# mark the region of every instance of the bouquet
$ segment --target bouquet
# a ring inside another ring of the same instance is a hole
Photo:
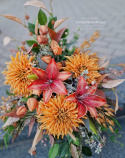
[[[109,65],[110,61],[107,57],[99,58],[96,52],[93,53],[89,48],[100,35],[98,31],[95,31],[89,40],[85,40],[79,47],[75,47],[75,44],[79,36],[77,32],[74,33],[73,39],[69,42],[67,38],[69,34],[69,30],[66,26],[58,30],[58,26],[64,22],[69,18],[62,19],[58,19],[54,16],[51,1],[50,4],[52,11],[48,11],[43,3],[39,1],[28,1],[25,6],[31,5],[40,8],[38,15],[34,23],[30,22],[26,25],[26,20],[29,20],[29,15],[25,15],[24,23],[17,17],[10,15],[1,15],[4,17],[19,23],[27,29],[32,38],[33,39],[21,42],[21,46],[17,46],[17,50],[11,48],[11,52],[16,54],[11,56],[11,61],[7,63],[7,68],[2,72],[5,76],[5,84],[10,86],[10,91],[6,91],[9,97],[2,97],[2,103],[0,107],[1,114],[0,118],[4,121],[4,126],[0,129],[4,131],[4,142],[7,147],[8,137],[12,137],[12,143],[24,129],[25,126],[29,126],[29,132],[28,136],[30,136],[33,127],[36,121],[37,126],[36,133],[31,147],[28,152],[32,155],[36,155],[36,145],[43,139],[50,140],[51,146],[48,154],[49,158],[53,158],[58,157],[62,158],[67,157],[80,158],[84,156],[92,156],[92,152],[91,149],[94,149],[96,153],[100,153],[106,141],[106,138],[103,132],[108,132],[110,136],[116,136],[118,133],[118,129],[116,125],[120,126],[118,122],[115,118],[115,114],[118,109],[118,99],[116,86],[125,81],[125,79],[119,79],[125,71],[125,64],[121,63],[115,66],[121,67],[121,70],[114,69]],[[115,94],[116,101],[112,100],[108,94],[110,92]],[[8,43],[13,39],[7,38],[5,43]]]

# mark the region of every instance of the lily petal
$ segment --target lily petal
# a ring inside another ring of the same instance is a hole
[[[61,80],[53,80],[53,83],[51,83],[50,87],[52,91],[58,94],[64,95],[68,95],[68,93],[66,89],[66,88]]]
[[[77,103],[77,100],[75,96],[76,93],[74,93],[70,95],[65,98],[66,101]]]
[[[90,94],[86,94],[85,93],[84,98],[82,101],[86,106],[93,107],[98,107],[104,105],[106,102],[106,100],[101,97],[97,95]]]
[[[46,103],[48,103],[49,99],[50,99],[52,94],[52,90],[50,88],[44,91],[43,92],[43,101]]]
[[[87,85],[87,83],[85,79],[83,78],[85,77],[80,76],[77,87],[76,94],[76,95],[80,95],[84,94],[85,90],[85,88]]]
[[[65,71],[61,72],[60,72],[57,77],[57,79],[61,80],[62,81],[66,80],[67,79],[71,76],[71,72]]]
[[[88,111],[92,114],[93,117],[97,118],[97,113],[96,108],[92,107],[87,107]]]
[[[85,104],[80,104],[82,103],[78,102],[78,118],[80,118],[86,114],[87,112],[87,108]]]
[[[40,78],[45,78],[45,71],[41,69],[36,68],[32,68],[33,73],[37,75],[39,79]]]
[[[87,89],[85,93],[90,94],[94,94],[97,88],[98,84],[97,83],[92,86],[88,88],[90,89]]]
[[[52,80],[57,78],[58,74],[58,68],[54,59],[51,59],[51,60],[46,69],[46,74],[48,79],[52,79]]]
[[[49,88],[50,84],[49,82],[46,81],[48,80],[38,79],[34,81],[28,86],[28,89],[43,90],[47,90],[45,89]]]

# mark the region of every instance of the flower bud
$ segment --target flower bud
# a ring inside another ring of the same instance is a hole
[[[39,31],[40,35],[47,35],[48,31],[48,30],[47,26],[43,25],[41,25]]]
[[[33,35],[32,32],[29,31],[29,36],[32,36]]]
[[[44,45],[48,44],[48,38],[47,37],[43,35],[44,36],[37,36],[37,40],[39,44],[44,44]]]
[[[24,41],[22,41],[22,44],[25,45],[27,43]]]
[[[22,106],[18,108],[16,112],[17,115],[25,115],[27,111],[26,107],[24,106]]]
[[[33,94],[40,96],[40,94],[43,92],[40,90],[36,90],[34,89],[32,93]]]
[[[29,98],[27,102],[27,105],[30,111],[32,111],[38,106],[38,102],[36,98]]]
[[[29,15],[26,15],[25,18],[27,20],[29,20],[30,16],[29,18]]]
[[[48,45],[48,41],[49,41],[47,37],[45,36],[41,36],[42,38],[42,44],[46,45],[47,43]]]
[[[24,51],[26,51],[26,49],[24,45],[21,45],[20,48]]]
[[[44,56],[40,59],[43,60],[45,63],[49,64],[51,60],[51,56],[49,55],[45,55],[47,56]]]

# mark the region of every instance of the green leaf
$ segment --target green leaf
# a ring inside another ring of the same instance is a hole
[[[6,94],[10,96],[13,95],[15,94],[11,93],[7,90],[6,89]]]
[[[60,143],[59,146],[59,157],[61,158],[65,156],[69,151],[69,144],[66,142],[62,142],[64,143]]]
[[[31,49],[33,50],[32,51],[38,54],[40,52],[40,48],[39,47],[35,47]]]
[[[118,136],[118,128],[117,129],[116,127],[115,132]]]
[[[91,131],[96,135],[97,135],[97,131],[95,127],[95,126],[90,118],[89,117],[89,122]]]
[[[76,141],[73,140],[73,144],[75,144],[75,145],[79,146],[79,140],[76,136]]]
[[[52,18],[49,22],[48,25],[48,27],[51,29],[53,29],[53,26],[51,22],[53,21],[51,20],[57,21],[57,17]]]
[[[45,13],[40,9],[38,15],[38,21],[40,25],[45,25],[47,22],[47,17]]]
[[[54,144],[53,147],[50,148],[49,153],[49,158],[54,158],[58,155],[59,149],[59,144]]]
[[[4,142],[6,147],[8,147],[7,143],[9,143],[9,134],[7,132],[4,136]]]
[[[69,34],[69,29],[67,28],[64,32],[61,38],[66,38]]]
[[[29,23],[28,22],[28,27],[31,33],[32,32],[34,35],[35,33],[35,24]]]
[[[21,101],[24,102],[28,102],[26,101],[30,98],[27,98],[23,97]]]
[[[28,40],[26,41],[27,45],[31,47],[33,44],[37,43],[37,41],[33,40]]]
[[[82,149],[83,154],[86,156],[92,156],[92,152],[90,148],[86,146],[83,146]]]
[[[111,118],[116,124],[116,125],[120,127],[121,130],[121,126],[115,118]]]

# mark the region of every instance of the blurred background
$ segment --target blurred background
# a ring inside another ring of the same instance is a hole
[[[107,0],[103,1],[97,0],[53,0],[52,6],[53,6],[53,14],[59,18],[57,19],[69,17],[69,19],[62,24],[61,27],[66,26],[70,29],[69,42],[72,38],[73,32],[77,31],[79,35],[79,39],[75,46],[79,46],[85,39],[89,39],[92,34],[97,30],[100,32],[101,36],[90,48],[93,52],[97,52],[100,57],[106,55],[110,58],[112,58],[111,62],[114,64],[118,63],[125,62],[125,4],[125,0]],[[6,67],[5,62],[8,62],[10,59],[10,55],[12,55],[10,49],[16,49],[17,45],[21,47],[21,42],[16,41],[12,41],[6,46],[3,45],[3,39],[7,36],[13,39],[22,41],[27,40],[32,38],[26,28],[17,23],[5,18],[1,17],[0,18],[0,96],[5,95],[5,89],[8,87],[3,86],[4,77],[1,73]],[[18,156],[19,158],[30,157],[30,156],[27,152],[31,145],[35,130],[34,131],[30,138],[27,138],[27,132],[28,134],[27,128],[26,130],[13,145],[10,145],[8,149],[4,148],[0,151],[0,157],[3,156],[6,158],[14,158]],[[0,0],[0,14],[10,14],[15,16],[19,18],[23,21],[25,16],[25,11],[24,4],[28,0]],[[99,157],[102,156],[105,158],[111,157],[116,158],[125,158],[125,145],[123,148],[118,144],[111,143],[108,140],[106,148],[104,147],[102,155],[99,155]],[[118,113],[118,118],[120,122],[123,127],[121,131],[121,135],[122,137],[118,139],[121,143],[125,144],[125,111],[123,110],[122,113]],[[33,22],[38,13],[39,8],[31,6],[27,6],[27,13],[31,18],[25,23]],[[38,148],[38,155],[43,157],[41,158],[47,157],[47,153],[48,149],[40,145]],[[125,84],[118,87],[120,92],[125,95]],[[49,0],[42,0],[49,11],[50,9]],[[119,97],[119,101],[123,109],[125,103],[123,98]],[[92,157],[98,157],[97,155]],[[24,148],[24,144],[26,145]]]

